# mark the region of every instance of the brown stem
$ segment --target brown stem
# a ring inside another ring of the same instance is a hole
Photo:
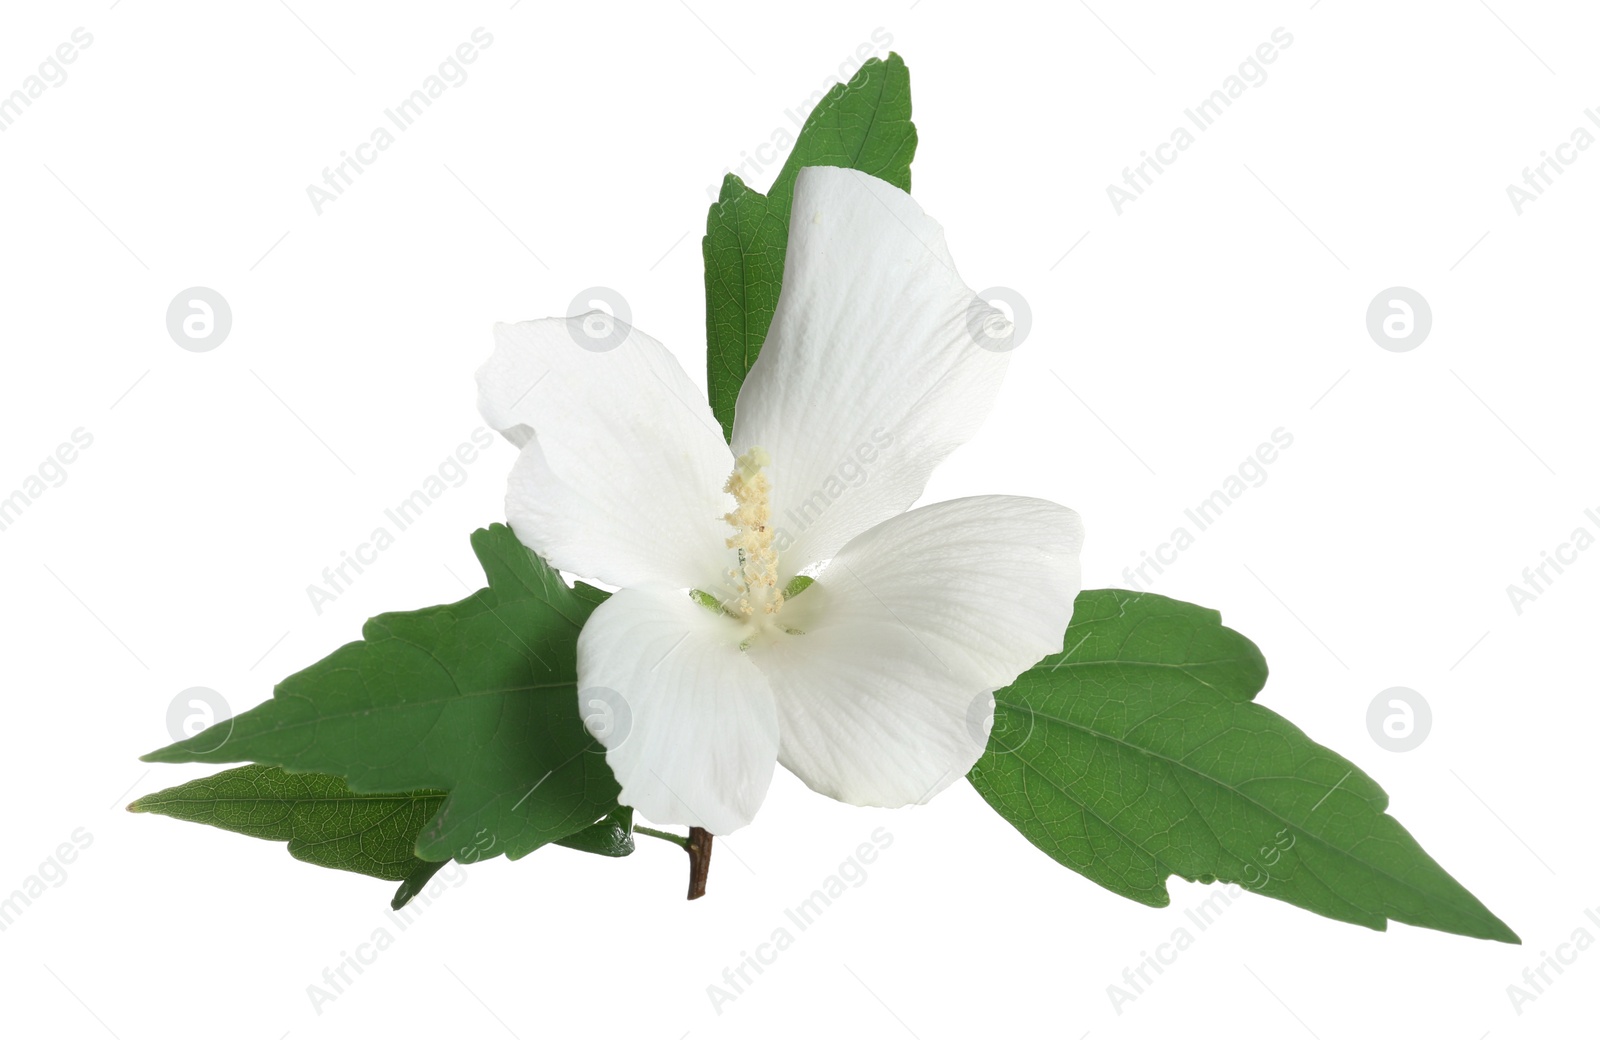
[[[690,859],[690,873],[687,899],[692,900],[705,896],[712,848],[713,835],[703,828],[691,827],[685,847]]]

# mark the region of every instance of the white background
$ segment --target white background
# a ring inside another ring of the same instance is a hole
[[[9,5],[0,37],[0,92],[11,92],[80,25],[94,42],[0,137],[4,218],[0,494],[13,492],[80,426],[94,442],[0,539],[6,673],[0,893],[22,883],[79,827],[93,842],[0,937],[0,1011],[11,1033],[133,1037],[603,1036],[616,1037],[1318,1036],[1557,1037],[1593,1033],[1600,947],[1587,950],[1519,1014],[1506,989],[1600,908],[1592,803],[1597,711],[1593,647],[1600,551],[1589,551],[1517,614],[1506,588],[1600,509],[1594,460],[1596,148],[1518,215],[1505,191],[1600,106],[1593,12],[1578,4],[1246,3],[1227,5],[863,3],[460,4],[160,3]],[[1034,314],[994,417],[934,478],[928,501],[985,491],[1042,495],[1086,517],[1085,586],[1114,586],[1279,426],[1295,443],[1152,587],[1215,608],[1262,647],[1274,672],[1260,700],[1370,771],[1421,843],[1526,940],[1515,948],[1405,927],[1374,933],[1253,896],[1237,902],[1136,1000],[1114,1010],[1106,988],[1181,925],[1208,890],[1173,880],[1173,907],[1152,911],[1105,892],[1036,852],[963,784],[915,811],[866,811],[819,798],[782,770],[756,823],[717,845],[708,898],[685,903],[683,853],[647,838],[633,858],[609,862],[556,848],[474,866],[402,934],[383,914],[393,885],[297,863],[273,844],[120,810],[132,798],[211,770],[141,765],[136,756],[168,742],[167,705],[188,686],[218,689],[237,712],[268,697],[273,682],[355,637],[368,614],[456,599],[478,579],[466,535],[497,518],[513,449],[501,442],[320,615],[305,592],[478,427],[472,378],[494,322],[563,313],[580,288],[607,285],[703,381],[702,235],[710,185],[781,127],[880,27],[911,66],[917,128],[914,194],[943,225],[969,285],[1015,287]],[[305,192],[480,25],[494,40],[454,88],[320,216]],[[1105,191],[1281,25],[1294,42],[1144,195],[1117,215]],[[894,841],[853,888],[720,1015],[706,992],[880,826]],[[168,302],[188,286],[214,287],[232,304],[232,333],[208,354],[178,349],[164,325]],[[1432,304],[1432,334],[1411,352],[1381,350],[1365,329],[1368,303],[1389,286],[1413,287]],[[1368,735],[1367,705],[1389,686],[1412,687],[1432,705],[1433,731],[1416,751],[1389,752]],[[306,989],[381,926],[397,940],[320,1014]]]

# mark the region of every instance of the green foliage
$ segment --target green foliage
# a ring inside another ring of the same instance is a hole
[[[358,794],[337,777],[320,774],[292,774],[271,766],[245,765],[145,796],[128,806],[129,811],[153,813],[204,824],[266,840],[287,842],[290,855],[305,862],[393,881],[404,880],[426,866],[439,867],[418,858],[414,852],[417,834],[445,801],[443,791],[416,791],[399,794]]]
[[[402,882],[390,906],[397,910],[414,897],[449,860],[431,861],[419,859],[414,852],[419,833],[446,800],[443,791],[417,791],[399,794],[363,794],[352,791],[339,777],[310,773],[288,773],[274,766],[247,765],[148,795],[127,806],[129,811],[153,813],[207,825],[266,840],[287,842],[291,856],[311,864]],[[558,842],[562,846],[605,856],[622,857],[634,851],[631,809],[619,807],[604,819]]]
[[[713,412],[730,440],[738,392],[766,337],[776,306],[783,275],[794,183],[800,169],[807,166],[838,166],[859,170],[910,191],[910,166],[918,140],[911,116],[909,74],[900,56],[891,52],[887,59],[867,61],[850,81],[832,88],[808,117],[789,156],[766,196],[752,189],[731,173],[725,178],[718,201],[711,207],[702,246],[705,266],[708,390]]]
[[[993,808],[1050,857],[1117,893],[1150,906],[1168,905],[1167,877],[1230,882],[1335,919],[1382,930],[1390,920],[1476,937],[1517,943],[1515,934],[1437,864],[1386,810],[1388,798],[1372,779],[1254,700],[1268,674],[1259,650],[1208,610],[1157,596],[1100,589],[1081,593],[1062,648],[997,693],[992,737],[969,779]],[[570,588],[501,524],[472,535],[489,586],[457,603],[372,618],[355,641],[279,684],[271,701],[145,758],[157,762],[255,762],[141,798],[129,807],[288,844],[289,853],[306,862],[401,882],[392,905],[404,906],[444,865],[504,854],[514,859],[550,843],[613,858],[633,852],[633,813],[617,803],[619,788],[579,714],[575,647],[581,627],[607,594],[583,584]],[[740,388],[767,336],[780,295],[796,177],[805,166],[851,167],[907,190],[916,145],[907,68],[891,53],[830,90],[812,111],[767,195],[728,175],[704,236],[709,400],[725,435],[730,437]],[[812,579],[797,576],[783,592],[801,595]],[[697,603],[721,611],[714,596],[690,590]],[[677,834],[639,829],[682,844]]]
[[[416,854],[424,860],[473,860],[503,854],[514,859],[583,830],[617,809],[618,786],[578,712],[575,636],[606,594],[583,584],[570,588],[501,524],[475,532],[472,543],[490,584],[461,602],[410,612],[384,614],[367,621],[362,638],[278,684],[272,700],[191,738],[145,756],[148,762],[249,761],[345,778],[352,791],[365,794],[439,790],[448,794],[417,837]]]
[[[981,795],[1024,836],[1053,858],[1114,892],[1155,907],[1169,904],[1165,879],[1225,880],[1335,919],[1382,930],[1390,920],[1481,938],[1518,943],[1515,934],[1437,864],[1386,810],[1388,797],[1370,777],[1252,699],[1266,682],[1266,663],[1252,642],[1221,625],[1217,612],[1153,595],[1097,589],[1080,594],[1060,653],[1049,656],[997,694],[992,740],[969,776]]]
[[[559,845],[581,851],[609,857],[623,857],[631,854],[635,849],[633,834],[633,810],[629,807],[617,806],[603,819],[557,842]]]

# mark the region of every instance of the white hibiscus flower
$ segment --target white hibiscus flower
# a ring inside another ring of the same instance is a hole
[[[1081,521],[1070,509],[1037,499],[985,495],[911,509],[937,464],[972,436],[994,402],[1008,356],[978,342],[996,315],[957,277],[940,227],[905,192],[854,170],[816,166],[797,179],[783,286],[769,334],[738,398],[731,450],[701,395],[668,351],[653,338],[619,323],[608,350],[585,349],[581,316],[496,326],[496,352],[478,373],[481,412],[522,451],[510,476],[507,516],[519,539],[554,567],[619,587],[589,618],[577,643],[580,699],[617,694],[629,720],[599,734],[625,803],[656,823],[687,824],[723,835],[751,822],[779,761],[816,791],[853,804],[891,807],[926,801],[970,770],[988,737],[987,695],[1060,646],[1080,584]]]

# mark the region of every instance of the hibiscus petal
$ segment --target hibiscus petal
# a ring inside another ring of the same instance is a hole
[[[763,641],[748,651],[769,681],[777,705],[781,736],[780,761],[814,790],[852,804],[890,807],[926,801],[967,772],[983,751],[993,719],[990,695],[1047,654],[1059,651],[1080,585],[1081,520],[1074,511],[1037,499],[987,495],[922,507],[884,522],[845,544],[815,584],[783,608],[783,620],[804,633]]]
[[[909,507],[921,494],[935,466],[972,435],[991,409],[1005,370],[1007,355],[987,333],[1003,315],[977,298],[955,272],[941,228],[903,191],[858,171],[831,167],[803,169],[797,178],[782,290],[768,335],[737,402],[733,441],[736,454],[758,445],[770,452],[774,515],[784,577],[833,555],[850,538]]]
[[[558,568],[620,586],[661,582],[686,589],[714,582],[734,561],[724,542],[730,530],[722,518],[734,501],[720,490],[732,468],[732,457],[706,403],[674,358],[658,341],[598,311],[582,316],[496,325],[496,351],[478,372],[479,408],[488,423],[523,449],[509,480],[507,519],[521,541]],[[608,337],[591,338],[584,324],[605,322],[615,329]]]
[[[580,708],[606,751],[607,761],[622,788],[620,800],[656,823],[701,826],[715,834],[727,834],[749,823],[766,795],[778,753],[778,725],[770,689],[764,677],[738,645],[737,623],[694,603],[683,591],[658,589],[623,589],[598,607],[582,628],[577,646]]]

